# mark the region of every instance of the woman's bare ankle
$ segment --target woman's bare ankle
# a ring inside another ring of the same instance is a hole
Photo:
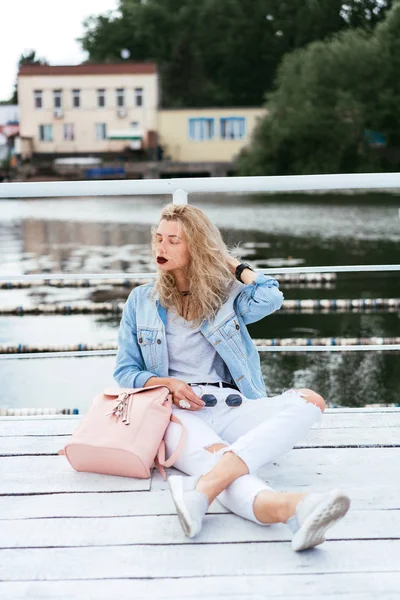
[[[283,518],[281,522],[285,522],[296,513],[296,510],[299,503],[307,494],[305,493],[288,493],[287,502],[284,510],[282,516]]]
[[[257,495],[253,506],[254,514],[259,521],[266,524],[280,523],[285,523],[289,518],[295,514],[297,505],[306,494],[290,493],[268,491],[267,490],[261,492]]]
[[[196,491],[203,493],[208,498],[209,502],[209,504],[211,504],[218,494],[215,494],[213,488],[212,483],[210,486],[210,484],[206,478],[206,476],[202,475],[197,482],[195,487]]]
[[[214,467],[207,473],[201,476],[196,485],[196,490],[205,494],[208,498],[210,503],[224,490],[239,477],[248,473],[248,468],[242,459],[232,452],[226,452],[218,461]]]

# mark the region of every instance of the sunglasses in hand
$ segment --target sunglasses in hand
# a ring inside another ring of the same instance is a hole
[[[242,397],[238,394],[230,394],[226,397],[225,402],[229,407],[236,407],[242,405]],[[204,394],[201,398],[205,404],[205,407],[214,407],[217,403],[217,399],[215,395],[211,394]]]

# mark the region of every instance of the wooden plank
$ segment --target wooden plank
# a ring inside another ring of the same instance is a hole
[[[105,518],[74,518],[2,520],[0,532],[0,548],[41,548],[52,547],[117,546],[135,544],[167,545],[254,542],[269,542],[290,541],[292,537],[289,529],[286,525],[279,523],[264,527],[231,514],[212,514],[206,516],[201,533],[192,540],[186,537],[182,531],[177,516],[141,516]],[[386,540],[400,539],[400,511],[350,510],[346,517],[327,532],[327,540]]]
[[[47,435],[70,436],[78,426],[81,420],[77,418],[53,419],[34,419],[30,417],[26,417],[25,420],[9,417],[0,420],[0,436],[16,436]]]
[[[325,414],[341,414],[358,413],[356,414],[365,413],[365,414],[372,413],[374,414],[379,413],[395,413],[399,411],[399,407],[395,406],[391,406],[389,407],[381,405],[373,405],[375,406],[357,407],[340,407],[336,408],[328,407],[325,410]],[[83,411],[80,415],[59,415],[61,414],[22,415],[8,416],[0,415],[0,422],[12,420],[15,421],[21,420],[23,421],[27,419],[32,420],[58,420],[79,419],[84,415]]]
[[[149,491],[151,483],[150,479],[137,479],[89,473],[82,473],[76,472],[71,469],[70,472],[53,472],[50,470],[45,470],[33,469],[31,473],[27,472],[14,472],[4,473],[0,479],[0,495],[19,494],[32,494],[78,492],[140,491]],[[2,461],[8,461],[12,459],[7,458]]]
[[[51,418],[51,419],[28,417],[4,417],[0,418],[0,436],[59,435],[63,435],[67,436],[73,433],[82,419],[82,416],[76,417],[65,416],[61,418]],[[395,409],[388,411],[366,411],[362,409],[355,409],[346,412],[341,409],[332,409],[330,412],[326,411],[321,423],[321,429],[340,428],[390,427],[400,427],[400,409]]]
[[[379,446],[400,446],[400,428],[392,427],[375,427],[353,428],[328,428],[312,429],[305,438],[294,447],[299,448],[305,448],[318,447],[322,448],[331,447],[343,447],[348,446],[355,447],[370,446],[368,447]]]
[[[400,446],[400,432],[395,428],[382,428],[373,427],[357,430],[349,429],[343,429],[313,430],[294,448],[329,447],[335,447],[348,446],[357,447],[364,446],[368,447],[379,446]],[[33,456],[48,455],[57,455],[59,449],[63,447],[68,440],[59,436],[50,436],[36,437],[22,436],[20,437],[4,437],[0,438],[0,457],[29,455]]]
[[[326,448],[322,450],[317,448],[304,448],[290,451],[267,466],[274,472],[274,465],[281,465],[285,468],[287,463],[301,469],[310,465],[312,469],[328,465],[336,465],[347,471],[352,470],[356,467],[367,467],[369,476],[375,476],[375,472],[380,473],[387,479],[391,467],[397,467],[400,456],[400,448]],[[16,456],[14,457],[5,457],[0,463],[0,474],[19,473],[25,473],[30,475],[51,474],[51,477],[64,474],[75,475],[78,481],[83,475],[72,468],[64,456]],[[115,480],[124,479],[132,479],[116,477]],[[381,465],[385,463],[385,473]],[[108,477],[101,474],[99,477]]]
[[[8,416],[0,415],[0,424],[3,422],[11,421],[15,422],[20,421],[27,421],[25,420],[33,421],[37,421],[50,420],[54,421],[59,420],[65,420],[63,421],[71,420],[75,421],[83,417],[83,412],[79,415],[65,414],[56,414],[24,415]]]
[[[53,455],[57,454],[59,449],[63,448],[67,440],[59,436],[46,436],[22,437],[4,437],[0,438],[0,456],[37,455]]]
[[[286,574],[302,574],[393,572],[399,571],[400,540],[357,541],[330,541],[322,548],[300,553],[293,552],[288,542],[270,543],[247,543],[245,547],[240,544],[184,544],[172,546],[120,546],[115,553],[108,547],[60,548],[36,549],[11,549],[1,551],[0,572],[0,581],[52,580],[80,580],[116,578],[138,578],[191,577]]]
[[[359,414],[370,414],[398,413],[400,408],[395,406],[387,407],[383,406],[365,407],[347,407],[331,408],[327,407],[325,410],[325,415],[334,414],[348,414],[352,413]],[[54,421],[59,420],[80,420],[84,414],[83,412],[79,415],[62,415],[58,414],[54,415],[45,414],[39,415],[24,415],[8,416],[0,415],[0,422],[15,421],[36,420],[41,421],[46,420],[50,420]]]
[[[28,416],[25,420],[15,419],[10,417],[0,421],[0,436],[22,436],[41,435],[39,436],[49,435],[70,436],[78,426],[81,420],[77,418],[55,419],[32,419]]]
[[[396,508],[400,508],[400,493],[399,466],[400,448],[348,449],[343,448],[336,450],[327,449],[321,450],[296,450],[288,453],[272,464],[259,469],[258,476],[267,481],[275,489],[307,491],[310,486],[315,491],[323,491],[338,487],[347,491],[351,498],[360,497],[360,492],[364,493],[364,501],[373,507],[380,494],[390,494]]]
[[[53,456],[27,456],[5,457],[0,463],[0,474],[15,473],[26,473],[30,475],[40,475],[42,472],[52,476],[67,474],[72,475],[76,474],[77,478],[81,478],[84,473],[79,473],[72,468],[65,456],[57,455]],[[133,479],[129,478],[115,477],[116,480],[121,479]],[[103,475],[98,475],[98,477],[106,477]]]
[[[260,469],[259,476],[276,489],[307,489],[311,486],[318,488],[342,487],[348,489],[363,488],[373,495],[374,486],[396,491],[400,495],[400,481],[398,477],[399,448],[340,448],[338,449],[315,449],[293,450],[274,462]],[[24,494],[60,492],[149,490],[151,480],[143,480],[75,472],[63,457],[8,457],[0,461],[0,494]],[[158,473],[154,472],[151,490],[167,489],[168,484],[162,480]]]
[[[363,481],[351,481],[335,479],[327,475],[322,477],[306,478],[299,477],[296,485],[293,485],[292,481],[286,481],[284,473],[281,478],[271,478],[267,483],[277,491],[284,492],[298,492],[302,493],[319,492],[325,492],[331,489],[339,487],[347,493],[351,499],[352,508],[360,510],[369,509],[373,509],[396,510],[400,509],[400,490],[397,484],[392,486],[390,482],[386,482],[372,486],[370,480],[366,479]]]
[[[290,451],[259,470],[259,474],[280,478],[283,474],[288,483],[293,477],[298,481],[296,473],[302,477],[308,477],[310,473],[323,476],[328,472],[337,479],[338,483],[342,481],[364,482],[369,481],[371,487],[373,482],[382,485],[386,484],[390,487],[400,485],[400,481],[397,477],[400,457],[400,448],[327,448],[323,449],[313,448]]]
[[[137,493],[134,491],[103,494],[96,493],[72,493],[19,496],[0,496],[0,527],[2,519],[18,519],[62,517],[100,517],[154,515],[175,515],[176,513],[169,491],[144,492]],[[224,513],[229,512],[216,500],[209,508],[209,513]]]
[[[258,470],[258,476],[274,489],[278,491],[297,491],[301,492],[324,491],[338,487],[348,492],[355,508],[375,508],[379,507],[391,509],[400,509],[400,481],[398,475],[399,471],[400,449],[395,449],[353,449],[295,450],[286,454],[273,464],[268,465]],[[152,491],[167,490],[168,484],[161,479],[158,473],[154,472],[152,480]],[[169,469],[170,474],[177,474],[177,470]]]
[[[173,599],[179,598],[183,600],[228,600],[232,598],[244,598],[248,600],[264,600],[268,598],[282,598],[286,600],[303,600],[307,598],[329,598],[336,599],[343,596],[346,600],[397,600],[400,586],[400,573],[368,573],[341,573],[317,575],[300,574],[217,577],[198,577],[182,579],[174,579],[170,578],[141,580],[105,579],[98,581],[80,581],[78,586],[74,581],[40,581],[18,582],[0,582],[0,597],[4,600],[25,600],[29,598],[37,598],[41,600],[64,600],[69,597],[78,600],[109,600],[115,598],[126,600]]]
[[[400,484],[398,477],[398,466],[400,459],[400,448],[324,448],[323,450],[316,448],[292,450],[260,469],[258,474],[262,479],[272,481],[277,479],[281,483],[285,480],[285,486],[306,486],[317,483],[319,479],[329,476],[336,479],[336,484],[342,483],[347,484],[365,482],[372,488],[372,480],[375,485],[385,485],[389,488]],[[162,480],[158,473],[154,472],[152,482],[152,489],[167,489],[168,484]],[[24,461],[26,457],[5,459]],[[36,460],[40,460],[39,456]]]
[[[346,413],[342,412],[338,413],[324,413],[321,423],[321,429],[342,428],[355,428],[355,429],[367,427],[400,427],[400,410],[395,408],[395,411],[386,413],[376,412],[366,413],[362,412],[350,412]]]
[[[175,510],[168,489],[159,489],[162,481],[160,477],[159,485],[154,485],[150,493],[129,491],[109,494],[89,493],[52,493],[51,490],[44,494],[13,496],[0,496],[0,517],[13,519],[43,517],[88,517],[150,515],[175,515]],[[336,486],[340,484],[349,493],[352,503],[352,509],[400,509],[400,496],[399,487],[391,478],[378,485],[376,481],[372,487],[368,476],[362,481],[352,481],[348,487],[341,481],[336,481]],[[329,489],[328,474],[324,473],[321,477],[314,477],[314,482],[310,483],[310,479],[302,479],[298,489],[305,492],[316,491],[323,491]],[[294,491],[293,486],[284,481],[284,476],[279,483],[275,481],[275,488],[281,491]],[[210,508],[209,512],[223,513],[228,511],[216,500]],[[177,470],[169,469],[169,474],[178,474]],[[21,494],[25,492],[27,488],[22,487]],[[153,480],[158,477],[158,473],[153,475]]]

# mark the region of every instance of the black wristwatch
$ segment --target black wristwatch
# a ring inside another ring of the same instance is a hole
[[[249,269],[254,272],[254,270],[249,264],[245,263],[241,263],[236,267],[235,271],[235,275],[236,279],[242,283],[244,282],[241,279],[241,275],[244,269]]]

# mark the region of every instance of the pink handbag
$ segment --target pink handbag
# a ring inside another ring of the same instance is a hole
[[[165,480],[165,472],[163,468],[171,466],[177,459],[186,441],[187,433],[181,421],[172,414],[172,395],[166,386],[151,386],[144,388],[108,388],[93,399],[91,406],[64,449],[58,452],[65,455],[74,470],[138,478],[149,478],[154,462]],[[182,433],[178,446],[170,458],[166,461],[164,437],[167,427],[172,420],[182,426]]]

